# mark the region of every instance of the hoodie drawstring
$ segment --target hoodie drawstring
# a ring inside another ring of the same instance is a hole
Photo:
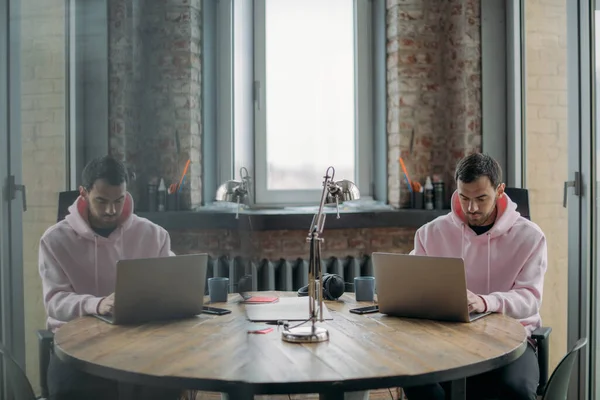
[[[94,245],[95,243],[94,250],[94,255],[95,275],[95,280],[96,296],[99,296],[99,292],[98,273],[98,265],[97,261],[98,247],[97,239],[98,239],[97,235],[94,235]]]
[[[465,225],[463,222],[462,227],[462,234],[461,253],[461,259],[462,257],[464,261],[464,250],[465,232]]]
[[[120,237],[119,241],[120,245],[120,259],[123,260],[125,259],[124,255],[123,240],[123,227],[120,227]]]
[[[490,274],[491,254],[491,234],[487,232],[488,242],[488,254],[487,273],[487,294],[491,293],[490,292]]]

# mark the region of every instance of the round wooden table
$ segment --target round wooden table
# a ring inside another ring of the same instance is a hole
[[[493,314],[471,323],[452,323],[391,317],[380,314],[359,315],[350,313],[349,309],[366,304],[355,302],[353,294],[346,293],[339,301],[326,303],[334,319],[321,323],[330,331],[330,341],[321,343],[301,344],[284,342],[277,327],[269,334],[249,334],[243,305],[239,304],[240,295],[230,295],[229,302],[214,305],[232,310],[231,314],[221,316],[203,315],[184,320],[149,323],[137,326],[114,326],[92,317],[84,317],[68,323],[57,331],[54,340],[55,352],[59,358],[88,373],[131,384],[152,385],[228,393],[233,399],[249,399],[259,394],[321,393],[322,398],[342,400],[345,392],[394,387],[405,387],[443,381],[452,381],[452,398],[464,398],[465,378],[503,366],[518,358],[526,349],[526,331],[518,321],[499,314]],[[260,292],[260,295],[294,296],[295,292]]]

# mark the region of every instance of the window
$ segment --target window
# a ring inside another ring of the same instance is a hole
[[[229,58],[220,57],[230,64],[217,66],[218,83],[217,94],[218,114],[232,119],[234,123],[217,126],[217,151],[221,173],[217,180],[239,179],[238,172],[242,165],[252,172],[255,202],[260,205],[315,205],[320,198],[323,176],[330,165],[335,168],[335,180],[346,179],[354,181],[359,187],[363,198],[371,196],[371,163],[373,147],[372,90],[371,2],[354,0],[257,0],[253,2],[233,0],[220,21],[231,21]],[[230,113],[223,109],[223,104],[231,107]],[[232,100],[226,97],[231,92]]]
[[[360,185],[364,196],[369,182],[362,182],[359,170],[369,168],[369,164],[362,165],[359,152],[360,130],[358,126],[361,105],[357,103],[361,74],[369,73],[358,65],[357,1],[349,0],[256,0],[255,5],[254,47],[255,89],[255,193],[257,203],[316,203],[320,197],[323,176],[328,166],[332,165],[336,169],[335,179],[349,179]]]

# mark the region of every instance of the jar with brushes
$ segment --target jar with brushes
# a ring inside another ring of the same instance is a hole
[[[411,181],[411,189],[412,187],[411,196],[411,208],[416,209],[423,209],[424,205],[424,189],[420,182],[416,181]]]
[[[178,188],[179,190],[178,184],[174,183],[170,185],[169,186],[167,190],[167,211],[177,211],[179,210],[179,206],[178,199],[179,199],[178,192]]]

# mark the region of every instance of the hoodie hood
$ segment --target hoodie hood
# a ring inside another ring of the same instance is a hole
[[[516,211],[517,205],[510,199],[506,193],[503,193],[501,197],[498,198],[496,206],[497,208],[497,214],[493,226],[488,233],[491,238],[497,237],[507,233],[520,217],[520,213]],[[452,196],[451,205],[451,216],[453,223],[459,227],[468,226],[469,225],[466,217],[461,208],[459,196],[457,191],[455,191]]]
[[[65,218],[65,220],[74,231],[80,236],[94,241],[98,235],[94,232],[89,223],[89,209],[87,201],[80,195],[75,202],[68,208],[69,213]],[[134,204],[133,199],[129,192],[126,192],[124,204],[122,212],[117,222],[117,229],[122,230],[126,230],[131,226],[133,219],[133,214]]]

